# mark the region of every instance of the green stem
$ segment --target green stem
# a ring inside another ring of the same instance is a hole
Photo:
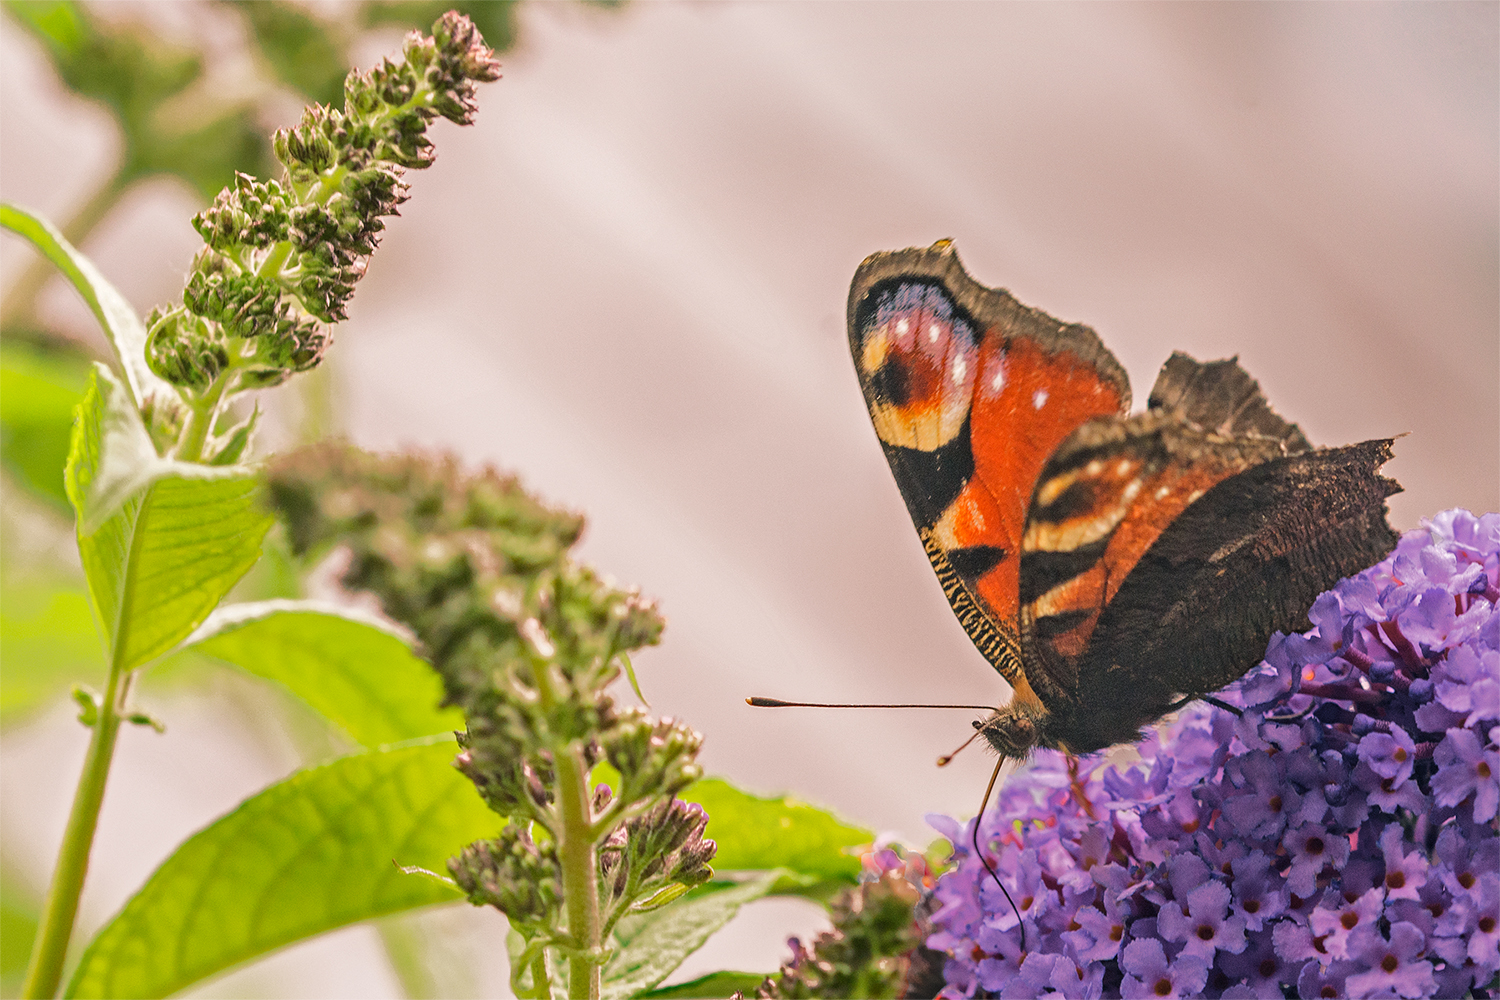
[[[123,675],[116,660],[111,667],[108,683],[95,726],[47,896],[21,994],[22,998],[51,998],[56,995],[76,916],[112,758],[121,722],[120,704],[124,695]]]
[[[598,864],[587,770],[577,741],[550,740],[555,769],[558,822],[557,850],[562,877],[562,889],[572,947],[568,949],[569,967],[568,991],[570,997],[597,1000],[601,993],[602,925],[598,887]],[[550,716],[558,700],[551,673],[554,666],[547,658],[555,652],[537,627],[538,634],[526,636],[536,650],[530,659],[544,716]]]
[[[532,996],[538,1000],[551,1000],[551,984],[546,953],[544,948],[532,962],[533,989]]]
[[[598,866],[590,820],[590,807],[587,774],[577,747],[570,747],[557,754],[558,800],[563,822],[563,836],[558,846],[563,878],[563,893],[568,915],[568,929],[578,948],[569,955],[569,991],[571,996],[597,1000],[601,991],[601,938],[602,926],[598,888]],[[586,982],[586,992],[580,988]]]
[[[220,375],[211,385],[205,394],[190,403],[191,410],[188,422],[182,433],[174,457],[183,462],[201,462],[203,450],[229,387],[235,379],[235,370],[231,367]]]

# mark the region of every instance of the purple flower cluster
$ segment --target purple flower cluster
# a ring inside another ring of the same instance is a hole
[[[980,841],[1025,920],[1025,952],[1015,912],[970,848],[970,826],[938,815],[928,819],[954,846],[954,867],[938,881],[930,948],[947,953],[943,997],[1451,997],[1492,995],[1500,965],[1500,614],[1500,515],[1447,511],[1405,536],[1391,556],[1319,597],[1309,616],[1316,627],[1305,634],[1272,637],[1265,660],[1220,696],[1243,714],[1197,704],[1136,746],[1137,761],[1074,760],[1048,750],[1008,783],[981,826]]]

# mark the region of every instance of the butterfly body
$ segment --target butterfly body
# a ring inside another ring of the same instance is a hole
[[[1082,754],[1139,738],[1140,730],[1183,700],[1224,687],[1260,659],[1271,632],[1304,628],[1306,610],[1319,593],[1389,552],[1397,538],[1385,521],[1385,498],[1400,487],[1376,472],[1390,456],[1390,441],[1314,450],[1298,428],[1273,413],[1256,384],[1233,360],[1202,363],[1177,353],[1165,365],[1143,413],[1129,417],[1130,391],[1125,372],[1092,330],[1023,306],[1006,292],[981,286],[964,271],[950,243],[874,256],[862,263],[850,290],[850,347],[876,432],[949,603],[975,644],[1013,688],[1013,701],[979,725],[981,734],[999,753],[1019,759],[1040,745]]]

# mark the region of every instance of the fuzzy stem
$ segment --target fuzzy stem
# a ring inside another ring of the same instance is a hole
[[[231,368],[220,374],[203,395],[190,402],[191,411],[188,422],[183,431],[174,455],[181,462],[200,462],[210,432],[222,406],[229,386],[235,381],[235,370]]]
[[[590,823],[590,808],[587,775],[578,748],[570,746],[557,755],[558,800],[562,817],[563,836],[559,845],[559,860],[562,867],[564,900],[567,908],[569,932],[579,949],[569,956],[569,990],[571,996],[597,1000],[601,990],[601,969],[598,959],[601,949],[601,920],[595,845]],[[586,993],[580,986],[587,983]]]
[[[125,645],[117,640],[106,689],[92,735],[44,907],[21,994],[25,998],[50,998],[56,995],[79,904],[113,754],[122,720],[120,709],[126,687],[118,658]]]
[[[568,988],[570,997],[597,1000],[601,991],[602,924],[598,886],[598,865],[595,833],[591,821],[591,796],[580,744],[558,739],[549,734],[548,744],[554,761],[558,823],[557,846],[570,947]],[[554,665],[548,659],[556,653],[539,623],[531,619],[520,630],[532,648],[532,670],[544,717],[550,717],[561,699],[553,680]]]

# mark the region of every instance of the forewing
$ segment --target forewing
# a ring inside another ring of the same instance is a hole
[[[1006,291],[982,287],[965,272],[951,244],[945,241],[928,248],[873,255],[857,271],[848,300],[848,329],[852,354],[871,417],[911,516],[952,608],[974,642],[1023,698],[1031,696],[1019,655],[1020,548],[1026,525],[1026,508],[1047,459],[1073,431],[1093,417],[1122,415],[1129,407],[1129,386],[1124,370],[1088,327],[1066,324],[1020,304]]]

